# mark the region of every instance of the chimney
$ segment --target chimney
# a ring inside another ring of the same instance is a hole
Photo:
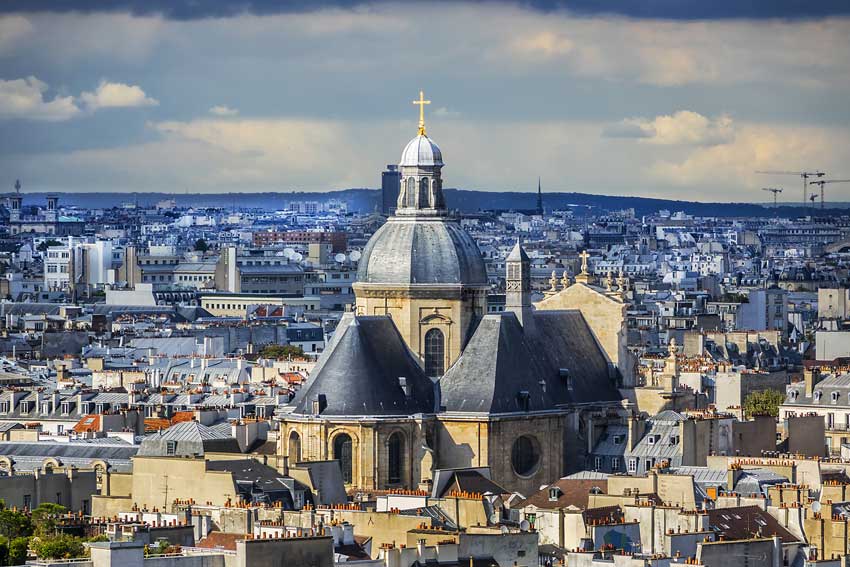
[[[805,368],[804,371],[805,394],[808,398],[813,396],[814,387],[821,381],[820,368]]]

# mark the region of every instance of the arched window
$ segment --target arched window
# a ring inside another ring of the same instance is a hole
[[[415,207],[416,203],[416,183],[415,178],[411,177],[407,179],[407,185],[405,193],[405,200],[404,207]]]
[[[353,481],[352,466],[352,442],[351,437],[347,434],[343,433],[336,436],[333,442],[333,456],[335,460],[339,461],[342,474],[342,479],[345,484],[349,484]]]
[[[288,451],[289,463],[292,464],[301,461],[301,445],[299,433],[292,431],[289,437],[288,444]]]
[[[388,483],[393,484],[399,484],[402,480],[403,458],[403,448],[404,442],[402,436],[399,432],[395,432],[390,437],[388,441]]]
[[[420,179],[419,204],[419,208],[425,208],[429,207],[429,200],[430,186],[428,177],[423,177]]]
[[[444,364],[445,362],[445,342],[443,333],[440,329],[434,328],[425,333],[424,346],[424,366],[426,375],[430,377],[435,377],[442,376],[445,370]]]

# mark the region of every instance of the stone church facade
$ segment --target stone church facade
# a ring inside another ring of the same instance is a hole
[[[446,210],[442,192],[442,153],[426,133],[422,119],[418,135],[404,148],[400,164],[402,184],[397,211],[367,244],[359,265],[355,313],[346,313],[308,380],[291,404],[276,412],[280,427],[278,452],[288,462],[338,459],[349,489],[429,488],[436,469],[489,466],[493,482],[526,494],[582,465],[593,440],[587,438],[587,423],[596,416],[622,408],[622,398],[617,390],[619,345],[607,344],[599,329],[617,326],[615,320],[589,323],[581,309],[562,309],[555,294],[535,309],[530,300],[530,260],[518,242],[506,261],[506,312],[486,315],[487,277],[478,247]],[[586,313],[592,318],[619,309],[602,297],[600,311]]]

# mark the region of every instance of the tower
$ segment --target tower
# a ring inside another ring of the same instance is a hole
[[[46,210],[45,215],[46,220],[51,221],[55,221],[57,218],[57,212],[58,196],[54,195],[48,195],[47,200],[47,206]]]
[[[536,213],[541,216],[544,216],[543,200],[542,196],[541,181],[539,176],[538,178],[538,187],[536,207]]]
[[[382,200],[382,214],[387,216],[393,213],[396,208],[400,190],[400,173],[396,164],[389,164],[384,172],[382,172],[382,190],[381,194]]]
[[[21,185],[20,180],[16,180],[16,182],[14,186],[15,190],[15,194],[10,198],[10,220],[15,221],[20,219],[22,203],[22,198],[20,194]]]
[[[531,261],[518,240],[511,252],[506,259],[506,310],[514,313],[524,327],[533,324],[532,304],[530,299],[531,285]]]

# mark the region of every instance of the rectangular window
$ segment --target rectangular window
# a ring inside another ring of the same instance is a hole
[[[602,470],[604,465],[604,459],[601,457],[595,457],[595,469],[598,470]]]
[[[612,457],[611,464],[612,471],[616,472],[618,471],[620,467],[619,458],[617,457]]]
[[[177,442],[172,440],[168,440],[166,444],[166,455],[170,456],[174,456],[176,453],[177,446]]]
[[[631,458],[628,462],[628,472],[633,473],[637,471],[637,459],[635,458]]]

